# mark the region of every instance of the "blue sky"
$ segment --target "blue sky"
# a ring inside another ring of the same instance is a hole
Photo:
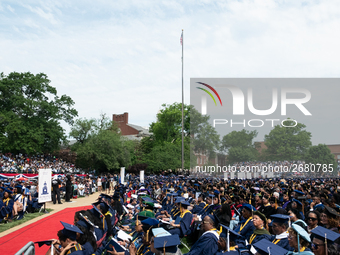
[[[202,1],[57,1],[20,1],[0,1],[0,70],[6,74],[15,71],[19,72],[46,73],[59,94],[68,94],[75,102],[75,107],[82,118],[98,117],[102,113],[109,115],[129,112],[129,121],[134,124],[145,126],[156,120],[156,115],[163,103],[170,104],[181,101],[181,53],[180,38],[181,30],[184,29],[184,67],[185,103],[189,103],[190,94],[190,78],[206,77],[339,77],[340,35],[340,11],[337,0],[323,1]],[[69,132],[69,126],[63,126]]]

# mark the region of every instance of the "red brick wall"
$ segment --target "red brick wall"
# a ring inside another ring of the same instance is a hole
[[[128,113],[126,112],[122,114],[113,114],[112,120],[115,122],[117,122],[119,128],[120,128],[122,136],[123,135],[135,135],[139,134],[138,130],[135,129],[127,125],[128,123]]]

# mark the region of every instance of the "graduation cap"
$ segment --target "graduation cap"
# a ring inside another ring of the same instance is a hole
[[[157,219],[153,218],[148,218],[146,219],[141,221],[142,224],[144,225],[155,226],[159,224],[159,221]]]
[[[102,213],[96,206],[98,203],[94,204],[96,203],[92,204],[94,211],[95,216],[98,217],[104,217],[104,215]]]
[[[146,234],[146,240],[148,243],[149,236],[149,232],[153,227],[158,226],[159,222],[157,219],[151,218],[147,218],[149,219],[144,220],[140,223],[142,223],[142,228],[143,230]]]
[[[282,214],[274,214],[269,217],[272,218],[272,222],[283,223],[285,223],[290,220],[291,216]]]
[[[112,197],[110,195],[106,194],[101,193],[103,194],[99,195],[104,199],[106,199],[110,201],[112,200]]]
[[[296,191],[296,193],[301,195],[305,195],[304,192],[298,191],[300,190],[294,190],[295,193]]]
[[[150,202],[153,203],[153,199],[149,198],[151,197],[144,196],[143,198],[142,196],[142,200],[146,202]]]
[[[303,227],[298,224],[300,223],[304,226],[305,226],[306,228],[307,224],[301,220],[298,220],[294,222],[291,227],[297,232],[297,238],[298,246],[298,250],[300,250],[300,239],[299,241],[300,236],[305,240],[310,243],[311,241],[310,237],[308,233]]]
[[[175,201],[175,203],[180,203],[186,199],[182,197],[177,197]]]
[[[76,240],[76,234],[78,233],[83,234],[83,232],[76,226],[60,221],[61,223],[64,227],[64,229],[62,231],[63,235],[67,236],[70,239],[74,241]]]
[[[138,220],[143,221],[151,217],[146,216],[138,215]],[[137,221],[137,217],[136,215],[136,219]]]
[[[256,211],[256,207],[255,209],[252,205],[248,204],[243,204],[241,208],[242,210],[243,208],[248,210],[251,211]]]
[[[114,195],[112,197],[113,200],[118,200],[120,197],[118,193],[114,193]]]
[[[190,203],[187,201],[184,200],[180,202],[182,206],[183,205],[186,206],[190,206]]]
[[[155,237],[154,240],[154,247],[155,249],[163,251],[164,255],[167,252],[175,253],[177,250],[177,245],[181,244],[180,243],[180,240],[178,235],[176,233],[175,235],[167,236]]]
[[[10,190],[6,188],[3,189],[5,193],[6,191],[8,194],[12,194],[13,192]]]
[[[87,226],[86,228],[90,229],[88,228],[91,226],[92,226],[96,228],[98,228],[98,226],[94,225],[95,224],[91,222],[85,214],[85,216],[81,213],[79,213],[80,219],[82,220],[79,220],[85,222]]]
[[[263,239],[258,242],[253,244],[259,254],[262,255],[284,255],[289,251],[273,243],[266,239]]]
[[[220,224],[221,229],[222,231],[222,228],[226,229],[227,233],[226,242],[226,246],[228,254],[234,254],[230,250],[230,239],[234,240],[238,238],[239,237],[240,237],[242,236],[228,227],[222,224]],[[230,236],[231,234],[231,238]]]
[[[293,197],[292,202],[295,202],[301,206],[302,206],[302,203],[298,200],[294,198]]]
[[[329,229],[319,226],[311,230],[312,236],[310,237],[315,238],[316,238],[322,241],[326,244],[329,243],[329,244],[333,244],[340,236],[340,234]]]
[[[163,228],[153,228],[152,231],[154,236],[156,237],[171,236],[171,232],[170,234],[168,231]]]
[[[219,222],[219,220],[216,216],[212,214],[207,214],[209,215],[205,215],[207,216],[214,222],[215,226],[217,226]]]
[[[51,246],[52,242],[54,241],[52,240],[47,240],[43,241],[37,241],[33,243],[39,244],[37,245],[40,247],[42,247],[44,245]]]
[[[337,217],[335,216],[340,216],[340,215],[335,209],[328,206],[324,205],[325,210],[324,211],[325,213],[333,218]]]

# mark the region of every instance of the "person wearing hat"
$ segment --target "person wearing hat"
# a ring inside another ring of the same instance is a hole
[[[267,229],[268,229],[267,220],[265,216],[265,215],[258,211],[254,211],[256,212],[253,212],[253,224],[255,228],[248,240],[247,238],[248,243],[251,244],[258,242],[263,239],[271,240],[271,236]]]
[[[312,251],[313,251],[315,255],[336,255],[340,254],[340,246],[334,243],[337,239],[338,241],[340,237],[340,234],[320,226],[318,226],[311,231],[312,235],[311,236],[312,242],[311,247],[312,245]]]
[[[197,212],[197,215],[201,215],[201,218],[203,218],[207,215],[211,213],[212,209],[212,200],[213,202],[212,197],[213,199],[214,195],[208,195],[206,198],[206,204],[203,208],[198,214]],[[195,220],[199,220],[198,219],[194,214]]]
[[[151,242],[150,250],[155,254],[153,255],[182,255],[182,253],[178,246],[180,244],[180,240],[178,235],[169,235],[167,236],[156,236],[152,237]]]
[[[13,207],[14,201],[12,197],[12,191],[6,188],[4,188],[4,193],[2,201],[0,204],[0,222],[4,220],[7,221],[11,221]]]
[[[192,220],[193,217],[191,212],[187,209],[190,204],[186,201],[181,201],[180,204],[180,215],[177,217],[175,222],[173,221],[170,222],[170,225],[174,228],[169,230],[169,231],[172,235],[176,234],[180,237],[187,235],[190,229],[191,224]]]
[[[262,198],[262,203],[263,203],[261,207],[260,206],[259,211],[267,217],[268,217],[273,214],[274,214],[276,210],[275,209],[270,203],[270,197],[268,195],[264,195]]]
[[[76,240],[77,238],[77,233],[82,234],[84,233],[76,226],[63,222],[61,222],[64,228],[63,229],[58,231],[57,235],[58,237],[58,241],[54,240],[53,245],[60,243],[59,244],[61,245],[62,249],[60,253],[60,255],[85,255],[83,248]]]
[[[159,223],[159,221],[155,219],[151,218],[144,219],[146,220],[141,221],[143,232],[144,232],[143,245],[142,245],[138,248],[137,253],[139,255],[152,255],[152,253],[150,250],[151,239],[153,235],[152,227],[158,227]]]
[[[219,251],[214,255],[220,255],[227,254],[225,255],[231,254],[229,255],[236,254],[238,255],[239,253],[236,247],[236,240],[241,237],[238,233],[232,230],[228,227],[222,224],[219,225],[223,228],[221,229],[223,229],[218,242],[218,249]]]
[[[154,208],[154,203],[152,202],[150,202],[154,200],[150,199],[152,200],[150,201],[148,200],[144,200],[143,203],[143,210],[137,214],[140,216],[143,216],[150,217],[154,218],[155,216],[155,214],[153,210]]]
[[[307,225],[304,221],[300,220],[296,220],[288,230],[289,235],[288,236],[289,244],[293,251],[291,251],[287,254],[293,255],[297,254],[306,255],[314,255],[308,247],[309,243],[311,242],[310,237],[307,231]]]
[[[197,202],[193,209],[192,208],[192,213],[194,214],[198,214],[199,212],[203,210],[203,208],[207,207],[208,206],[204,201],[204,196],[202,192],[201,195],[200,193],[197,199]]]
[[[91,224],[87,221],[83,219],[78,221],[74,224],[74,225],[78,227],[83,233],[84,234],[78,233],[77,232],[77,236],[76,241],[80,244],[82,245],[83,249],[85,255],[90,255],[94,253],[96,251],[97,247],[96,240],[92,232],[90,231],[92,228]]]
[[[184,255],[197,255],[214,254],[218,251],[218,247],[219,233],[216,228],[217,222],[216,218],[212,215],[210,214],[206,216],[205,216],[202,223],[202,227],[204,232],[201,237],[197,240],[191,248],[189,252]]]
[[[325,205],[324,208],[323,212],[322,212],[320,217],[322,226],[333,231],[338,232],[339,221],[338,219],[340,216],[340,215],[335,209]]]
[[[274,235],[271,237],[270,241],[275,244],[287,250],[291,249],[290,248],[288,238],[288,232],[287,232],[289,225],[288,220],[289,222],[290,216],[281,214],[276,214],[270,216],[272,219],[272,223],[271,221],[272,227],[272,231]]]
[[[288,251],[288,250],[285,249],[273,243],[272,244],[269,240],[263,239],[258,242],[253,244],[253,247],[256,251],[255,255],[286,255]],[[255,252],[254,250],[253,254]]]
[[[255,229],[255,227],[253,223],[252,211],[254,211],[254,208],[249,204],[244,204],[241,208],[241,214],[243,219],[241,220],[239,226],[234,230],[238,233],[246,240],[248,240]]]

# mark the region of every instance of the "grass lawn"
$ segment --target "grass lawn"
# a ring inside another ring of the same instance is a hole
[[[185,244],[189,249],[191,248],[191,243],[187,237],[185,237],[181,239],[181,242]],[[189,250],[182,244],[180,244],[179,247],[182,253],[184,254],[189,252],[190,250]]]
[[[41,213],[37,212],[33,213],[25,214],[24,218],[20,220],[14,220],[11,222],[4,224],[0,224],[0,232],[2,232],[14,227],[30,220],[39,216],[44,215],[46,214],[42,212]],[[51,209],[47,209],[49,208],[45,209],[49,212],[54,211]]]

